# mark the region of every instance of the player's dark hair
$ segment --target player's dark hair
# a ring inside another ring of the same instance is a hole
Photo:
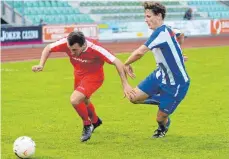
[[[166,10],[165,6],[160,3],[157,2],[147,1],[143,3],[143,4],[145,10],[148,9],[152,11],[155,15],[158,15],[160,12],[162,16],[162,19],[164,19],[166,15]]]
[[[85,37],[83,33],[79,31],[73,31],[75,32],[71,32],[67,37],[68,44],[71,46],[75,44],[76,43],[78,43],[81,48],[85,42]]]

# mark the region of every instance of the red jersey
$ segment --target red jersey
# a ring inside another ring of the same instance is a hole
[[[67,38],[63,38],[51,44],[51,52],[66,52],[70,59],[70,61],[74,68],[74,73],[76,77],[81,78],[82,78],[87,75],[93,75],[96,79],[100,79],[103,80],[104,76],[103,69],[104,61],[108,63],[112,64],[116,57],[111,53],[107,50],[105,48],[101,47],[99,43],[90,39],[86,39],[87,46],[86,50],[79,55],[80,56],[75,56],[71,55],[71,52],[67,45]]]

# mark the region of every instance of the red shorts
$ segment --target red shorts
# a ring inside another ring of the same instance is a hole
[[[76,90],[82,93],[88,98],[90,98],[90,97],[103,83],[103,79],[94,79],[94,78],[90,76],[86,76],[82,78],[79,78],[75,77],[74,88],[74,90]]]

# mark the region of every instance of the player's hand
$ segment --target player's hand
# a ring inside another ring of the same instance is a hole
[[[183,56],[185,63],[188,59],[188,56],[184,54]]]
[[[128,77],[129,75],[132,79],[136,77],[134,73],[133,68],[132,69],[131,65],[124,65],[124,69],[125,71],[128,75]]]
[[[126,97],[130,100],[134,98],[135,98],[136,94],[136,93],[132,87],[128,84],[125,86],[124,87],[124,99]]]
[[[39,72],[43,70],[43,66],[39,65],[36,65],[32,67],[32,71],[35,72]]]

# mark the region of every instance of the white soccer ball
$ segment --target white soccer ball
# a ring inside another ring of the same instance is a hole
[[[28,158],[32,156],[35,152],[35,147],[36,145],[34,141],[29,137],[25,136],[20,136],[22,137],[17,138],[14,143],[13,146],[13,152],[19,157],[25,159],[23,158]]]

